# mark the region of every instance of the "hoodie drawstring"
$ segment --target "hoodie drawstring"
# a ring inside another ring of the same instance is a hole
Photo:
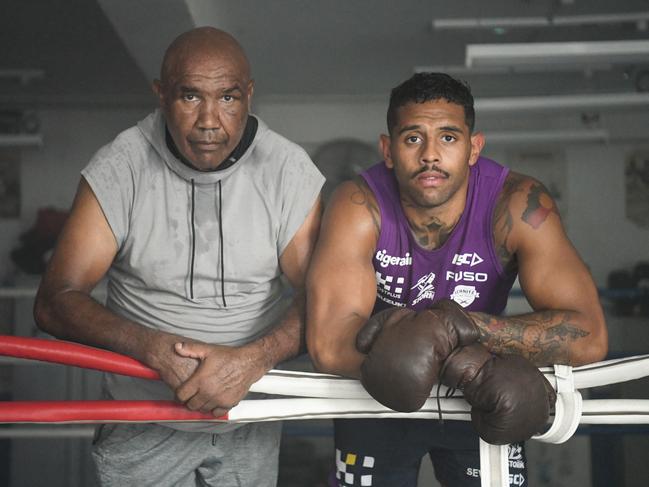
[[[221,288],[221,294],[223,306],[227,307],[225,296],[224,269],[224,243],[222,217],[222,187],[220,179],[218,182],[218,211],[219,233],[220,256],[219,269]],[[191,253],[190,276],[190,299],[194,299],[194,278],[195,256],[196,239],[195,226],[195,181],[191,178]]]
[[[227,307],[225,296],[224,281],[224,241],[223,236],[222,213],[222,188],[221,179],[218,182],[218,195],[219,199],[218,214],[219,226],[220,248],[220,269],[221,287],[221,291],[223,306]]]
[[[192,238],[191,245],[192,249],[191,254],[190,277],[190,299],[194,299],[193,285],[194,277],[195,250],[195,243],[196,239],[195,234],[195,184],[194,179],[191,179],[191,231]]]

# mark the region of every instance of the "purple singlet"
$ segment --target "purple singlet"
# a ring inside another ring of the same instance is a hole
[[[391,170],[382,162],[373,166],[361,174],[375,194],[380,209],[381,229],[373,261],[377,282],[377,298],[374,309],[374,313],[392,306],[407,307],[420,310],[441,299],[450,298],[468,310],[485,312],[498,315],[504,310],[516,274],[505,274],[495,251],[492,224],[494,206],[509,170],[491,160],[480,157],[477,163],[471,167],[466,205],[460,220],[443,246],[434,250],[426,250],[420,247],[413,236],[401,206],[397,182]]]

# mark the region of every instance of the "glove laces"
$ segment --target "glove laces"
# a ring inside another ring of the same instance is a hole
[[[439,373],[437,386],[436,391],[436,399],[438,411],[439,422],[442,430],[444,426],[444,422],[441,405],[440,391],[442,383],[442,380],[445,374],[447,366],[450,360],[454,355],[460,351],[461,347],[459,347],[454,349],[444,361]],[[453,397],[458,387],[457,388],[457,384],[455,387],[448,387],[444,395],[445,400]]]

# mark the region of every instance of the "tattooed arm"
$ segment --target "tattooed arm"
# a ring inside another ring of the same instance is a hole
[[[588,270],[565,234],[556,205],[544,186],[534,179],[510,172],[494,212],[494,235],[496,248],[503,268],[510,272],[518,268],[521,287],[534,312],[523,315],[507,317],[492,316],[482,313],[472,313],[483,333],[483,342],[495,353],[520,353],[538,365],[559,364],[579,365],[603,359],[607,350],[607,331],[596,288]]]
[[[362,179],[344,183],[336,190],[326,208],[318,240],[307,277],[307,321],[306,332],[307,346],[316,368],[321,371],[359,378],[359,368],[364,357],[355,348],[356,334],[371,314],[376,295],[376,281],[372,261],[379,232],[380,220],[379,212],[373,195]]]

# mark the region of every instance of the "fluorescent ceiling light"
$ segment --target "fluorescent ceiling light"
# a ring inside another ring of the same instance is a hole
[[[550,27],[587,25],[592,24],[597,25],[631,23],[636,23],[639,29],[644,30],[649,19],[649,12],[637,12],[635,13],[597,14],[589,15],[562,16],[548,17],[508,17],[474,18],[436,19],[432,19],[432,28],[438,30],[486,28],[484,29]]]
[[[42,79],[44,76],[44,71],[39,69],[0,69],[0,79],[14,79],[19,80],[22,84],[26,84],[35,79]]]
[[[608,63],[647,63],[649,59],[649,40],[636,40],[632,41],[559,42],[537,43],[467,44],[465,65],[468,67],[505,66],[530,66],[539,65],[554,66],[570,64],[586,65]]]
[[[563,129],[559,130],[544,130],[510,131],[503,132],[493,131],[484,131],[487,146],[490,144],[506,144],[510,145],[564,142],[608,142],[610,135],[608,130],[604,129]]]
[[[452,75],[499,75],[529,73],[548,73],[548,65],[540,65],[503,66],[473,66],[469,67],[462,65],[445,65],[415,66],[414,73],[427,72],[435,72],[446,73]],[[553,66],[552,72],[574,72],[587,71],[591,73],[595,71],[610,71],[614,66],[609,63],[601,63],[599,64],[591,64],[586,67],[582,65],[572,64],[562,64]]]
[[[532,96],[509,97],[495,98],[476,98],[475,103],[476,113],[496,112],[535,111],[585,109],[641,108],[649,106],[649,93],[602,93],[600,94],[576,95]]]
[[[0,147],[16,147],[37,146],[41,146],[43,143],[42,135],[38,134],[0,134]]]

